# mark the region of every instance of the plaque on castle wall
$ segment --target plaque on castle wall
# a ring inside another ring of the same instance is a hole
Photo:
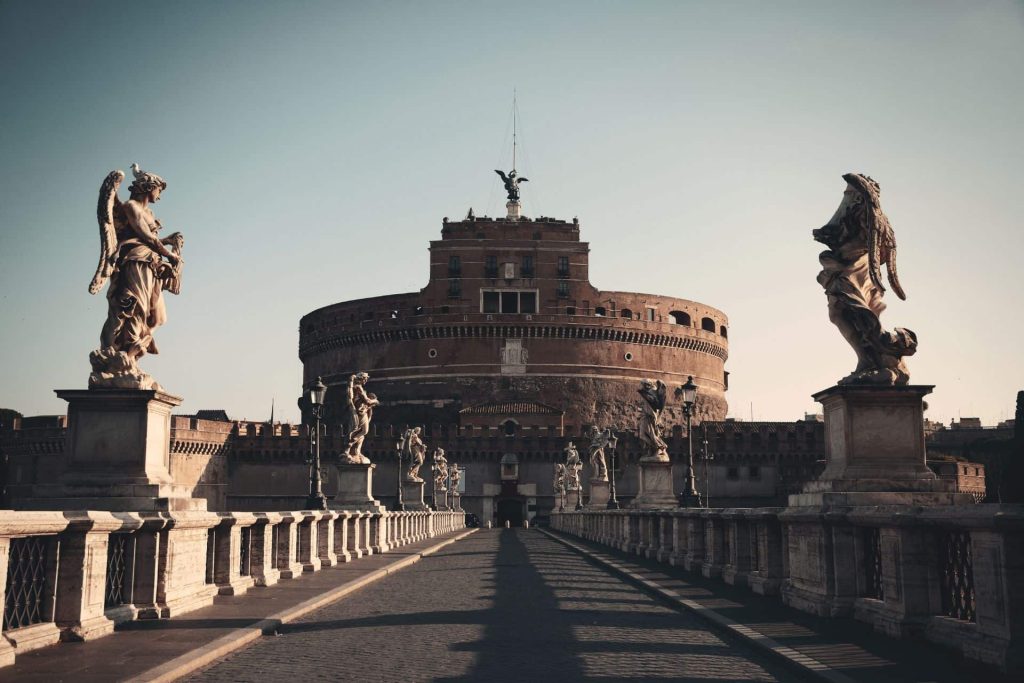
[[[500,359],[501,363],[501,374],[525,374],[528,359],[528,350],[523,346],[522,339],[506,339],[501,351]]]

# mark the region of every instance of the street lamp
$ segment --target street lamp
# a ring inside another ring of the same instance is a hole
[[[606,509],[612,509],[616,510],[620,509],[620,505],[616,495],[615,468],[616,464],[615,457],[615,452],[618,438],[612,431],[612,435],[608,441],[607,447],[609,451],[609,459],[610,463],[609,472],[609,499],[606,505]]]
[[[327,509],[327,502],[322,490],[320,450],[321,422],[323,415],[324,400],[327,388],[319,376],[315,383],[308,386],[304,393],[303,402],[309,407],[312,420],[310,435],[310,465],[309,492],[306,503],[307,510],[322,510]]]
[[[679,389],[682,399],[687,428],[687,443],[688,449],[687,472],[683,491],[679,496],[679,507],[691,507],[698,498],[695,488],[691,425],[692,427],[692,415],[697,393],[697,387],[693,382],[693,377],[689,376],[686,384],[682,385]]]
[[[403,441],[399,440],[396,444],[396,450],[397,462],[396,466],[397,470],[396,484],[397,488],[395,511],[405,511],[403,496],[402,485]]]
[[[704,501],[703,507],[710,508],[710,498],[709,475],[710,464],[715,458],[714,454],[708,449],[709,443],[707,439],[707,427],[705,423],[703,426],[702,457],[704,461],[704,471],[705,485],[703,497]]]

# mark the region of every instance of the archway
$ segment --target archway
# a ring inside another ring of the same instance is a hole
[[[506,520],[511,527],[518,527],[522,526],[524,518],[524,500],[516,498],[497,500],[496,510],[497,524],[499,528],[505,527]]]

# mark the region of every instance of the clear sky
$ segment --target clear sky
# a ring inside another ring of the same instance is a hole
[[[1013,416],[1016,391],[1024,388],[1024,305],[1022,283],[1024,192],[1024,5],[1006,0],[962,2],[549,2],[65,2],[0,0],[0,405],[33,415],[65,412],[53,388],[84,388],[105,312],[105,298],[86,293],[100,249],[94,206],[105,173],[137,162],[170,182],[155,214],[186,237],[184,291],[167,299],[170,320],[156,335],[162,352],[141,362],[169,391],[186,397],[181,411],[222,407],[234,418],[265,419],[275,398],[278,418],[296,418],[301,379],[297,327],[303,313],[341,300],[416,290],[426,284],[429,240],[439,237],[442,216],[501,215],[504,200],[494,168],[510,165],[509,125],[513,87],[519,92],[525,215],[578,216],[591,249],[591,280],[600,289],[661,293],[706,302],[730,316],[730,413],[739,418],[792,420],[818,408],[809,396],[852,370],[854,355],[827,317],[810,230],[826,222],[840,202],[845,171],[866,172],[881,183],[883,207],[895,228],[906,303],[890,295],[883,325],[916,330],[921,346],[909,363],[913,383],[937,384],[928,417],[980,416],[987,424]]]

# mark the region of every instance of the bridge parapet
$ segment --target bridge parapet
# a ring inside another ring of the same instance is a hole
[[[1024,671],[1024,580],[1024,505],[974,505],[970,506],[875,506],[820,510],[785,508],[571,511],[551,514],[551,528],[622,551],[667,563],[765,595],[779,595],[785,604],[826,617],[850,616],[870,624],[878,631],[894,637],[920,637],[960,652],[966,658],[993,665],[1010,674]],[[823,582],[831,586],[825,597],[816,590]]]
[[[201,512],[8,511],[0,511],[0,578],[0,601],[4,606],[0,652],[0,668],[14,663],[16,655],[62,641],[89,640],[112,633],[118,622],[172,617],[209,605],[216,595],[240,595],[255,586],[269,586],[283,580],[465,528],[465,513],[456,511],[429,511],[375,512],[347,510],[219,513]]]

